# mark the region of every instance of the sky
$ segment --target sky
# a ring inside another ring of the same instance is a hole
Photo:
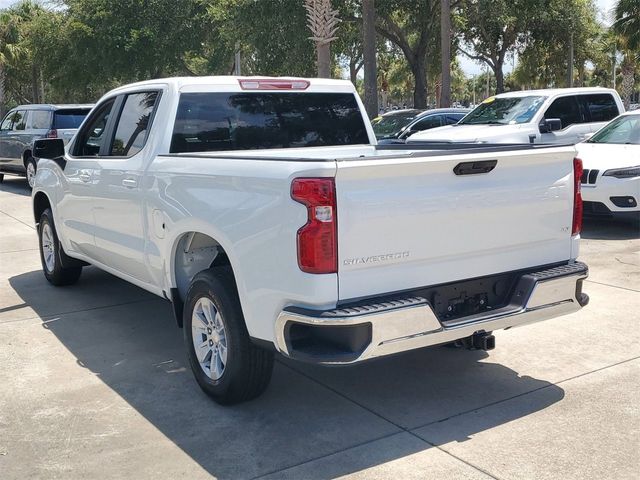
[[[462,70],[468,76],[479,75],[485,67],[477,62],[469,59],[463,55],[459,55],[459,60]],[[614,5],[616,0],[596,0],[596,3],[600,11],[600,18],[607,26],[611,23],[607,14],[610,12]],[[507,61],[505,65],[505,73],[511,72],[517,63],[517,58],[512,61]],[[0,0],[0,9],[11,5],[20,0]]]

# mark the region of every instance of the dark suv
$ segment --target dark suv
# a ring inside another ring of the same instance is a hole
[[[44,138],[61,138],[67,143],[73,136],[84,119],[91,109],[93,105],[35,105],[25,105],[14,108],[7,113],[0,124],[0,182],[4,179],[4,173],[22,175],[26,175],[30,187],[32,187],[37,167],[36,161],[32,156],[32,147],[34,140]]]

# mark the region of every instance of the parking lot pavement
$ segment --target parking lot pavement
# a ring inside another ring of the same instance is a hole
[[[168,303],[96,269],[87,267],[78,285],[59,289],[48,285],[41,272],[27,186],[23,180],[7,178],[0,186],[0,368],[0,478],[254,478],[365,478],[635,479],[640,465],[640,331],[640,234],[637,224],[605,221],[586,222],[581,259],[590,265],[590,277],[583,289],[592,297],[589,306],[576,314],[496,334],[497,349],[488,353],[442,348],[419,350],[349,368],[322,368],[278,360],[272,384],[262,398],[236,407],[221,407],[204,397],[193,380],[182,347],[181,332],[175,327]]]

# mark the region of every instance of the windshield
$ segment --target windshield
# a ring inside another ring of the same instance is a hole
[[[396,114],[378,117],[372,121],[372,126],[375,134],[378,139],[390,136],[399,133],[402,128],[406,126],[416,117],[419,112],[408,112],[403,114]]]
[[[502,125],[511,124],[520,124],[529,122],[541,106],[547,97],[541,96],[526,96],[522,97],[505,97],[501,98],[491,97],[484,101],[457,124],[498,124]]]
[[[616,118],[596,133],[587,143],[632,144],[640,144],[640,115],[627,115]]]

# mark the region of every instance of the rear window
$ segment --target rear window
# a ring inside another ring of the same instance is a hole
[[[88,114],[91,109],[62,109],[54,111],[53,129],[77,129]]]
[[[593,94],[591,95],[585,95],[583,98],[586,104],[592,122],[603,122],[611,120],[619,115],[618,108],[612,94]]]
[[[243,92],[239,93],[181,93],[170,149],[171,153],[255,149],[284,148],[362,144],[369,144],[365,125],[354,95],[338,93],[284,93]]]

